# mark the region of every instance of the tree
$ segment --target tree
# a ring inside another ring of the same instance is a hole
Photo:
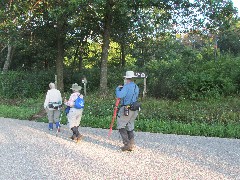
[[[3,68],[3,72],[7,72],[10,66],[12,60],[13,54],[15,48],[14,44],[16,40],[16,38],[18,31],[18,26],[22,21],[23,23],[24,16],[26,13],[26,7],[29,7],[24,3],[18,2],[14,2],[10,1],[11,2],[6,2],[2,1],[1,7],[0,9],[1,21],[0,26],[2,31],[1,32],[0,37],[2,40],[2,42],[8,42],[3,46],[8,47],[7,55]],[[23,7],[20,9],[15,5],[18,3]]]
[[[239,54],[240,44],[240,21],[238,21],[238,22],[230,27],[230,29],[224,30],[219,33],[219,42],[218,40],[219,47],[221,51],[227,53],[225,52],[231,53],[235,55],[237,55]]]

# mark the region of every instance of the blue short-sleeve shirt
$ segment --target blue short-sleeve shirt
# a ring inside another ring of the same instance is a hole
[[[122,88],[118,87],[116,89],[116,96],[117,98],[121,98],[121,105],[128,105],[132,103],[137,101],[139,94],[139,88],[134,82],[130,82],[130,83],[124,85]]]

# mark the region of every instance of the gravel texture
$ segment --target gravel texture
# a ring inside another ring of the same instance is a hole
[[[0,180],[15,179],[35,179],[43,180],[52,179],[65,180],[92,179],[116,179],[127,180],[136,179],[140,180],[173,179],[197,179],[210,180],[229,179],[240,179],[240,139],[234,139],[203,137],[137,132],[135,133],[136,143],[136,149],[132,152],[121,152],[119,148],[122,145],[119,133],[114,130],[110,138],[108,138],[108,129],[101,129],[84,127],[80,127],[80,132],[84,135],[84,139],[78,144],[69,139],[71,133],[64,124],[61,131],[56,138],[56,131],[49,132],[47,128],[48,124],[24,120],[17,120],[5,118],[0,118]]]

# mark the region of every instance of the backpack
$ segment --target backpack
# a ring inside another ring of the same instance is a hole
[[[79,95],[78,97],[75,101],[75,103],[74,108],[78,109],[82,109],[84,106],[84,100],[82,97],[81,99]]]

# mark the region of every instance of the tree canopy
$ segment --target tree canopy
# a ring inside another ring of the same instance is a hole
[[[228,52],[237,56],[239,47],[239,24],[237,14],[237,10],[233,5],[232,0],[227,0],[223,1],[219,0],[172,0],[168,1],[164,0],[158,1],[152,0],[148,1],[144,0],[139,1],[97,0],[93,0],[89,2],[85,0],[71,0],[67,1],[59,0],[33,0],[29,2],[22,0],[2,0],[0,4],[0,46],[1,50],[0,63],[3,72],[11,70],[37,71],[42,69],[55,71],[58,78],[58,86],[60,90],[64,90],[64,81],[63,83],[65,69],[70,69],[74,72],[81,72],[85,69],[95,68],[99,70],[99,86],[103,94],[107,92],[109,68],[118,68],[138,70],[139,69],[146,69],[151,63],[165,61],[171,62],[179,60],[181,54],[189,48],[197,50],[202,57],[209,57],[204,49],[211,49],[215,58],[218,52],[224,53]]]

